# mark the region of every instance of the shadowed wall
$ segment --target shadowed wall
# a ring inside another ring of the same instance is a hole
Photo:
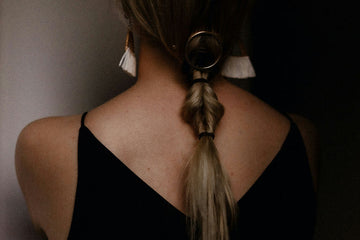
[[[126,29],[109,1],[94,0],[80,1],[67,0],[59,1],[38,0],[24,1],[1,0],[0,35],[0,133],[0,239],[9,240],[22,240],[35,239],[25,204],[16,179],[14,164],[14,153],[16,140],[19,133],[24,126],[33,120],[47,116],[77,114],[88,110],[104,102],[130,86],[134,80],[130,79],[117,67],[123,51]]]

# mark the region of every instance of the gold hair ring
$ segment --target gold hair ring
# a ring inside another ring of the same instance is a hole
[[[185,58],[188,64],[194,69],[204,72],[208,71],[216,65],[219,61],[223,53],[222,44],[217,34],[213,32],[205,31],[200,31],[195,33],[190,36],[185,47]]]

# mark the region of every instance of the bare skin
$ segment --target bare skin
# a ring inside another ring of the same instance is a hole
[[[180,111],[186,92],[178,65],[160,50],[142,42],[141,47],[138,80],[133,87],[111,100],[89,112],[85,124],[100,141],[125,164],[151,187],[179,210],[184,212],[181,177],[187,160],[197,139],[189,125],[183,122],[180,116]],[[67,239],[71,223],[77,182],[77,141],[81,115],[63,117],[55,117],[38,120],[28,125],[19,136],[16,152],[16,168],[20,185],[23,191],[34,225],[46,235],[49,240]],[[215,143],[219,151],[221,162],[229,174],[235,199],[239,200],[250,188],[270,163],[280,149],[290,128],[290,123],[287,118],[248,92],[237,87],[222,79],[218,79],[213,87],[220,101],[225,107],[225,114],[216,131]],[[299,127],[305,142],[314,180],[316,187],[316,130],[311,122],[299,115],[291,115]]]

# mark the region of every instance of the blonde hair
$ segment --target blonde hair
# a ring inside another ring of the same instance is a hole
[[[130,20],[134,30],[151,41],[166,49],[168,53],[176,58],[183,65],[185,61],[185,48],[187,40],[191,34],[199,30],[209,30],[216,33],[221,37],[224,58],[235,42],[239,40],[241,29],[241,24],[243,20],[247,2],[246,0],[151,0],[119,0],[125,16]],[[205,135],[200,138],[190,159],[185,173],[185,204],[188,217],[189,234],[191,239],[214,240],[229,240],[229,229],[235,221],[237,212],[236,205],[231,189],[229,178],[221,164],[216,146],[211,135]],[[193,129],[196,135],[205,132],[213,134],[224,113],[224,107],[219,101],[210,84],[217,72],[211,72],[209,82],[198,82],[191,85],[188,90],[182,109],[182,117]],[[191,72],[184,72],[191,77]]]
[[[234,201],[228,176],[221,165],[216,147],[211,136],[203,136],[199,140],[191,158],[190,158],[186,176],[185,187],[186,204],[187,212],[190,218],[190,229],[191,239],[196,239],[197,229],[200,228],[200,239],[227,240],[229,235],[228,224],[228,218],[235,220],[236,210],[236,205]],[[224,107],[219,103],[215,93],[209,84],[204,82],[200,82],[192,85],[188,92],[182,111],[184,120],[192,126],[197,135],[203,132],[207,132],[214,133],[217,125],[224,113]]]

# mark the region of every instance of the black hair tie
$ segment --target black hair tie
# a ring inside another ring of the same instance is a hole
[[[191,84],[200,83],[208,83],[210,82],[206,79],[204,78],[196,78],[198,79],[193,79],[191,82]]]
[[[214,133],[208,132],[203,132],[199,134],[199,139],[200,139],[205,136],[208,136],[212,138],[213,140],[215,136]]]

